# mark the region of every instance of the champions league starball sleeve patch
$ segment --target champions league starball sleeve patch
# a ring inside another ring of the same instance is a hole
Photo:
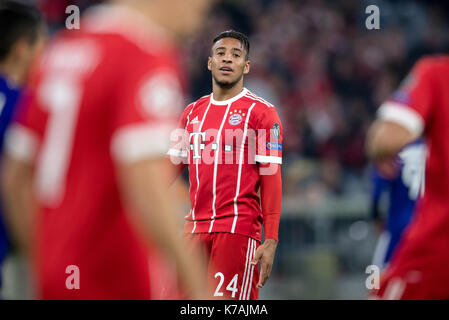
[[[280,132],[280,125],[277,123],[275,123],[272,128],[271,130],[272,132],[272,136],[276,141],[280,140],[281,133]]]
[[[282,143],[275,141],[279,141],[281,137],[281,132],[279,123],[274,123],[271,130],[271,135],[272,141],[266,142],[266,150],[277,150],[282,151]]]

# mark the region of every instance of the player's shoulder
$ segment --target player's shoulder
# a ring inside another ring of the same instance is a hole
[[[205,95],[194,101],[188,104],[186,108],[185,109],[186,111],[194,108],[199,107],[203,105],[205,105],[209,103],[211,94],[207,94],[209,95]]]
[[[426,55],[419,59],[416,63],[416,68],[421,72],[434,72],[436,77],[438,74],[444,75],[448,74],[442,71],[449,70],[449,54],[434,54],[432,55]]]
[[[267,112],[271,112],[272,114],[277,113],[276,107],[271,103],[247,89],[245,95],[241,98],[248,102],[248,105],[252,106],[252,109],[251,114],[256,118],[264,117],[265,116]]]
[[[254,102],[254,107],[260,110],[260,111],[264,111],[268,109],[275,108],[275,106],[263,98],[257,95],[249,90],[245,88],[245,93],[243,97],[243,99],[250,101],[252,105]]]

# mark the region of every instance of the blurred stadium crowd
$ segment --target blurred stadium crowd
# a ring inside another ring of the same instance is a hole
[[[248,34],[251,41],[251,70],[245,81],[246,87],[275,104],[283,122],[286,137],[284,147],[286,163],[284,170],[284,193],[297,199],[309,193],[332,194],[340,195],[360,187],[357,180],[361,180],[368,164],[364,154],[364,141],[366,130],[378,106],[392,91],[417,59],[424,54],[447,51],[448,39],[448,5],[434,1],[362,1],[340,0],[335,1],[315,0],[298,1],[288,0],[226,0],[218,1],[201,32],[185,43],[184,65],[188,71],[188,94],[192,102],[211,91],[210,75],[205,68],[211,41],[221,31],[232,28]],[[64,8],[74,3],[83,9],[101,0],[41,0],[41,7],[53,32],[62,27],[67,16]],[[370,3],[381,7],[381,30],[367,30],[365,26],[365,9]]]
[[[364,151],[365,134],[379,104],[387,98],[416,60],[424,54],[449,51],[449,4],[437,1],[353,0],[225,0],[218,1],[200,33],[185,42],[183,59],[187,72],[187,91],[191,102],[211,91],[211,79],[206,64],[211,42],[215,35],[224,30],[235,29],[249,35],[251,43],[251,69],[244,86],[276,105],[284,127],[284,163],[283,167],[284,197],[282,220],[292,217],[305,216],[329,212],[353,212],[354,221],[368,219],[370,183],[369,164]],[[307,290],[286,289],[276,295],[269,293],[280,288],[282,279],[290,279],[286,259],[293,259],[289,247],[297,251],[306,248],[307,227],[296,225],[293,218],[287,223],[281,224],[279,256],[276,262],[273,277],[261,294],[261,298],[362,298],[337,291],[311,293]],[[351,268],[339,259],[335,264],[339,271],[363,274],[371,256],[372,243],[358,247],[358,251],[353,251],[350,243],[332,232],[320,233],[326,225],[326,218],[312,222],[311,241],[316,246],[323,238],[328,243],[344,242],[344,255],[350,256],[364,251],[356,267]],[[99,0],[38,0],[52,32],[63,27],[67,16],[64,8],[75,3],[83,10]],[[340,257],[338,248],[321,247],[313,252],[333,252],[333,256],[322,255],[311,261],[310,270],[320,264],[321,269],[312,272],[336,273],[332,262],[327,270],[324,262]],[[373,3],[380,8],[380,30],[367,30],[365,26],[365,8]],[[363,238],[363,233],[353,223],[345,226],[353,238]],[[293,268],[296,273],[301,269],[306,279],[307,262],[298,258],[306,266]],[[324,277],[323,286],[329,288],[327,280],[334,281],[335,277]],[[321,288],[315,281],[315,290]],[[365,283],[361,279],[360,288]]]
[[[447,11],[429,1],[420,3],[409,1],[250,1],[225,1],[215,9],[202,34],[188,43],[186,56],[192,79],[191,93],[195,99],[210,91],[210,77],[204,69],[210,41],[214,34],[230,26],[250,34],[252,70],[246,80],[246,86],[277,106],[284,126],[285,138],[284,194],[297,200],[310,193],[324,197],[328,195],[341,195],[361,188],[359,184],[367,167],[367,161],[364,155],[364,140],[367,127],[380,103],[389,95],[412,65],[421,54],[446,51],[448,42]],[[381,9],[381,29],[370,31],[365,28],[365,7],[376,3]]]

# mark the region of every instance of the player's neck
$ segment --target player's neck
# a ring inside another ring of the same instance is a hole
[[[214,82],[213,85],[213,96],[214,100],[219,101],[224,101],[232,98],[236,96],[242,92],[243,88],[243,82],[239,82],[234,85],[235,86],[229,87],[224,87],[220,86]]]

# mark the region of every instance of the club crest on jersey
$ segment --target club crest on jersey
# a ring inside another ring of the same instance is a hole
[[[242,117],[239,113],[236,113],[232,114],[229,118],[229,124],[234,126],[240,124],[242,121]]]

